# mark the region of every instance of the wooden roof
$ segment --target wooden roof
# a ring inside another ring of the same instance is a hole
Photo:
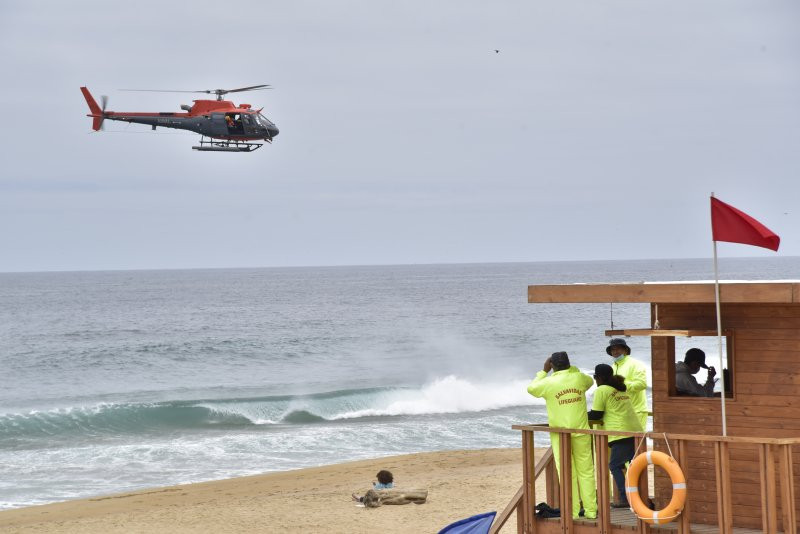
[[[704,281],[702,282],[661,282],[535,285],[528,286],[528,303],[606,303],[610,302],[631,303],[715,303],[714,281]],[[728,303],[767,303],[800,304],[800,281],[720,281],[720,301]]]

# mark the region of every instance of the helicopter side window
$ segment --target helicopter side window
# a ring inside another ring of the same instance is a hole
[[[239,114],[225,114],[225,120],[229,133],[242,133],[243,129],[241,117]]]

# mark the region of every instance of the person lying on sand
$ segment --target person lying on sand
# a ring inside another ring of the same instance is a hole
[[[373,481],[373,489],[376,490],[386,489],[390,489],[394,487],[393,482],[393,476],[391,472],[387,470],[381,470],[376,474],[377,481]],[[359,496],[353,493],[351,498],[355,501],[364,503],[364,496]]]

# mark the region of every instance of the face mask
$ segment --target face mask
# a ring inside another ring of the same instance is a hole
[[[612,356],[614,362],[616,362],[618,361],[626,355],[622,354],[618,356],[615,356],[617,357]]]

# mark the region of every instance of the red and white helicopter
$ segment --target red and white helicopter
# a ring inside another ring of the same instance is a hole
[[[235,104],[231,101],[221,99],[223,95],[236,92],[267,89],[270,85],[259,85],[234,89],[220,89],[196,91],[135,90],[140,91],[205,93],[217,95],[216,100],[193,100],[193,105],[180,105],[185,112],[124,112],[106,111],[107,97],[102,95],[100,106],[85,86],[80,88],[87,102],[91,113],[86,115],[93,118],[92,128],[96,131],[102,128],[104,120],[111,120],[150,125],[154,131],[158,127],[163,127],[193,131],[201,135],[200,145],[191,148],[202,151],[248,152],[258,149],[264,144],[258,141],[270,142],[280,133],[275,124],[261,114],[261,109],[253,110],[250,104]]]

